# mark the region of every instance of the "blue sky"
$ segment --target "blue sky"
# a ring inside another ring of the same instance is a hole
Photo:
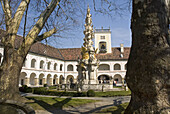
[[[101,14],[97,14],[92,10],[91,9],[92,19],[92,20],[94,28],[99,28],[104,27],[102,28],[108,29],[110,26],[111,32],[111,41],[112,47],[119,47],[121,42],[122,43],[123,43],[125,47],[130,47],[131,45],[131,36],[130,23],[131,13],[128,11],[124,13],[123,14],[122,16],[116,15],[117,16],[112,16],[112,18],[106,15]],[[81,24],[79,27],[74,30],[74,27],[73,29],[70,33],[70,38],[68,35],[68,38],[64,38],[58,39],[57,43],[53,43],[52,44],[53,40],[49,40],[49,44],[55,46],[53,47],[62,48],[79,48],[83,45],[83,41],[84,35],[83,33],[85,21],[85,15],[84,17],[80,17],[79,21]],[[84,11],[85,13],[86,15],[86,11]]]
[[[83,35],[85,20],[87,9],[88,3],[89,5],[91,10],[92,18],[92,20],[94,28],[99,28],[104,27],[102,28],[108,29],[110,26],[111,32],[111,41],[112,47],[119,47],[121,42],[122,43],[123,43],[125,47],[130,47],[131,45],[131,40],[130,21],[131,14],[128,10],[126,11],[122,11],[122,16],[116,15],[113,12],[112,18],[107,15],[102,15],[104,14],[97,13],[93,10],[94,8],[94,7],[91,1],[92,0],[85,0],[80,7],[83,7],[81,8],[85,10],[82,11],[83,14],[77,19],[79,24],[77,27],[77,25],[70,30],[62,33],[62,35],[65,37],[61,38],[53,37],[54,38],[49,38],[47,39],[48,43],[48,45],[50,45],[57,48],[80,48],[83,44],[84,33]],[[32,12],[28,15],[28,19],[32,16],[35,15],[37,12],[31,9],[29,9],[29,12]],[[27,26],[32,25],[31,23],[36,23],[32,20],[27,20],[28,22]],[[123,3],[127,0],[118,0],[120,1],[112,0],[115,1],[119,4]],[[18,34],[22,36],[23,34],[23,29],[19,29]],[[24,24],[22,20],[21,24],[22,28]],[[96,2],[97,4],[97,5],[101,5],[100,2]],[[1,13],[2,12],[2,8],[0,8]],[[90,2],[91,4],[89,4]],[[101,6],[97,6],[99,7]],[[112,14],[111,12],[110,14]]]

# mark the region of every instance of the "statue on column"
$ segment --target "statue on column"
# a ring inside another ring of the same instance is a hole
[[[96,51],[93,46],[93,42],[92,40],[94,37],[92,21],[90,11],[90,9],[88,5],[87,13],[85,21],[85,26],[84,24],[85,28],[84,33],[85,36],[83,45],[81,49],[81,52],[82,58],[78,60],[77,71],[78,69],[78,84],[79,86],[83,86],[83,84],[97,84],[95,78],[96,80],[97,75],[96,74],[97,67],[98,69],[99,60],[97,60],[96,55],[95,57]]]

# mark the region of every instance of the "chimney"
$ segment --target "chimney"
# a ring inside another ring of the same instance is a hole
[[[123,44],[120,44],[120,50],[121,54],[120,52],[120,57],[123,58],[124,48]]]
[[[120,52],[123,53],[124,53],[124,45],[122,44],[120,44]]]

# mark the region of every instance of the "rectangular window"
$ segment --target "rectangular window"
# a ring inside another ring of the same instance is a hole
[[[105,36],[100,36],[101,39],[105,39]]]

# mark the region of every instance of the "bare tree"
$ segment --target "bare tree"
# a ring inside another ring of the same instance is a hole
[[[83,3],[82,1],[72,0],[31,0],[0,0],[3,13],[0,13],[2,16],[0,23],[1,25],[6,31],[1,40],[2,45],[3,43],[4,49],[4,55],[2,63],[0,67],[0,99],[10,99],[19,101],[23,100],[20,97],[18,89],[19,78],[20,72],[22,68],[23,63],[32,45],[39,41],[41,41],[59,32],[63,32],[64,30],[69,29],[68,25],[76,23],[76,18],[83,12],[83,8],[81,7]],[[94,5],[94,9],[99,12],[106,13],[122,8],[119,7],[115,7],[115,3],[110,0],[101,0],[99,5],[96,5],[97,1],[93,0]],[[23,32],[23,37],[19,45],[16,49],[15,41],[18,39],[16,38],[18,31]],[[102,8],[97,7],[99,6]]]
[[[128,86],[132,92],[132,97],[130,103],[125,112],[125,113],[129,114],[133,113],[160,114],[160,113],[169,114],[170,110],[170,53],[169,30],[169,26],[170,22],[169,17],[170,8],[168,5],[170,0],[133,0],[133,5],[131,25],[132,33],[132,44],[131,51],[127,66],[127,72],[126,79]]]

